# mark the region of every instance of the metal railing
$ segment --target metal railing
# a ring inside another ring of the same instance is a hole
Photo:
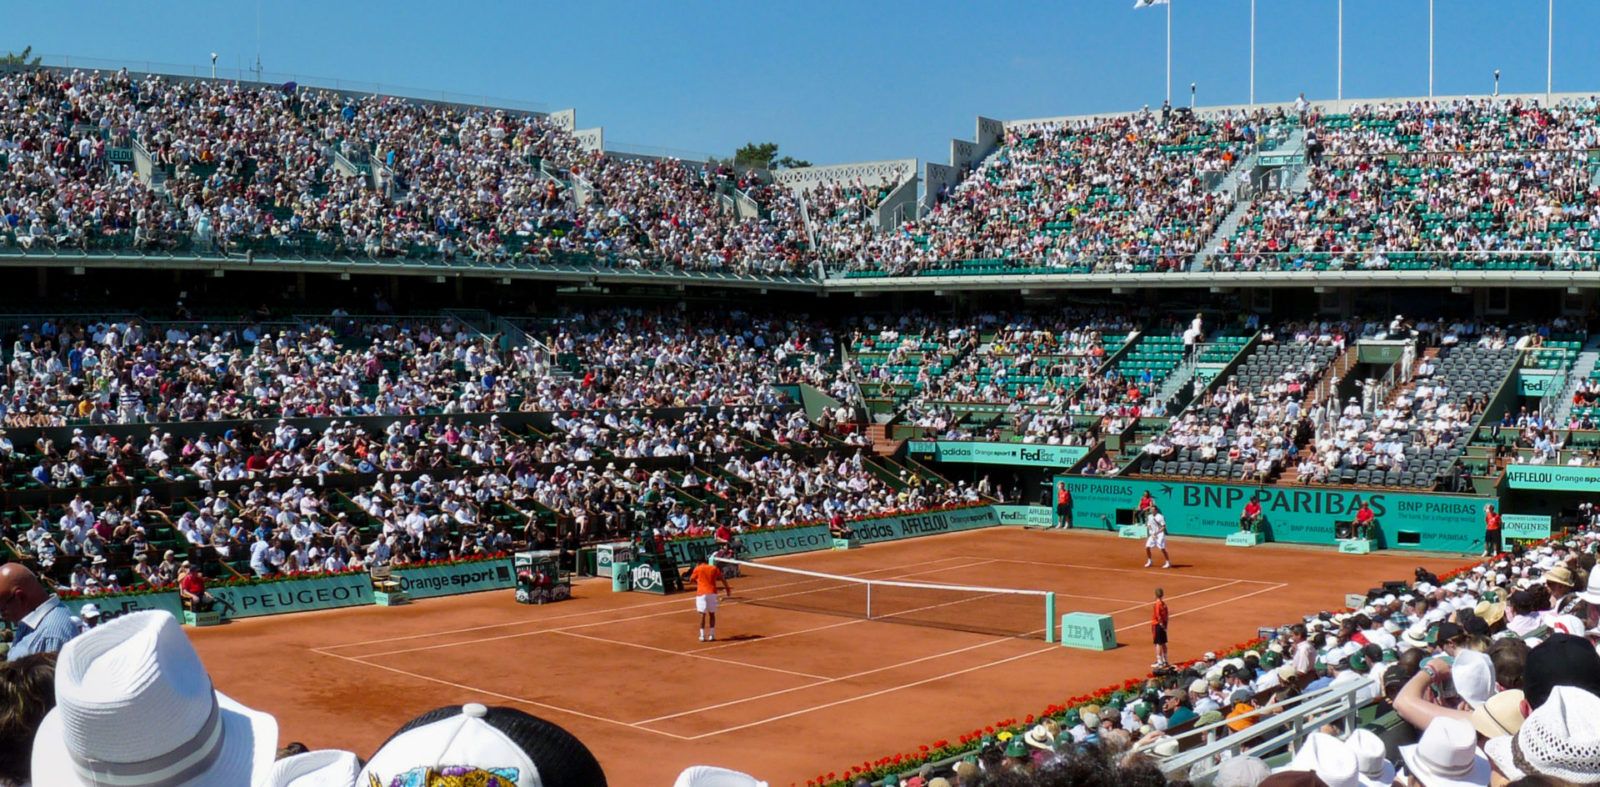
[[[1197,785],[1210,785],[1220,763],[1228,758],[1240,756],[1257,756],[1263,759],[1289,749],[1326,724],[1337,724],[1347,732],[1354,729],[1363,703],[1358,694],[1371,687],[1367,681],[1352,681],[1263,706],[1256,711],[1257,721],[1243,731],[1233,731],[1228,727],[1230,719],[1195,728],[1174,737],[1179,743],[1180,753],[1159,761],[1158,765],[1169,778],[1186,779]],[[1194,747],[1184,751],[1186,741]],[[1205,743],[1193,745],[1198,740]]]

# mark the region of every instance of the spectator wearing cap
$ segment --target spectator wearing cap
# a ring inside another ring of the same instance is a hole
[[[101,621],[101,612],[97,605],[93,603],[88,603],[80,607],[76,620],[79,625],[80,633],[86,632],[94,627],[98,626]]]
[[[429,711],[404,725],[382,745],[360,772],[356,784],[431,784],[447,780],[463,784],[498,783],[508,787],[606,787],[606,778],[597,760],[582,742],[559,726],[516,709],[473,704],[448,706]]]
[[[1494,680],[1492,662],[1487,654],[1463,649],[1454,659],[1436,658],[1426,662],[1404,687],[1394,701],[1394,708],[1401,717],[1418,729],[1424,729],[1438,718],[1448,718],[1470,723],[1473,709],[1483,705],[1497,690]]]
[[[69,641],[79,634],[79,628],[68,609],[55,594],[49,592],[32,571],[17,562],[0,565],[0,618],[17,627],[7,657],[10,662],[32,654],[59,651]]]
[[[1163,695],[1161,711],[1167,720],[1167,728],[1171,729],[1198,717],[1196,712],[1190,705],[1189,696],[1181,690],[1175,689],[1167,692]]]
[[[1544,703],[1556,686],[1574,686],[1600,696],[1600,654],[1583,638],[1565,634],[1554,634],[1529,652],[1524,673],[1523,687],[1529,706],[1536,709]]]

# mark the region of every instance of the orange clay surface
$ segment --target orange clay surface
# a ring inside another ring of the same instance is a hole
[[[734,600],[722,603],[716,642],[698,643],[692,594],[613,593],[608,579],[576,582],[573,600],[542,606],[518,605],[510,590],[424,600],[400,607],[366,607],[238,620],[219,627],[189,630],[219,691],[278,717],[283,742],[301,741],[313,748],[343,748],[368,758],[389,734],[414,716],[438,706],[470,702],[514,706],[567,727],[594,751],[615,787],[665,787],[687,765],[712,764],[743,770],[779,786],[970,732],[994,721],[1036,713],[1051,704],[1147,673],[1153,657],[1148,628],[1153,587],[1163,586],[1171,611],[1171,657],[1180,662],[1255,637],[1258,626],[1282,624],[1309,612],[1342,607],[1344,595],[1410,576],[1419,564],[1439,573],[1469,561],[1464,556],[1401,554],[1342,555],[1330,550],[1227,547],[1215,540],[1171,538],[1174,570],[1144,569],[1143,543],[1103,533],[1027,531],[1005,527],[765,560],[771,564],[874,578],[1057,591],[1059,613],[1082,611],[1113,615],[1121,647],[1105,653],[1068,649],[1036,639],[1002,638],[939,628],[855,619],[739,603],[740,579],[733,580]]]

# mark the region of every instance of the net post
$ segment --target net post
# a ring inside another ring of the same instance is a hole
[[[1045,597],[1045,643],[1050,644],[1055,643],[1055,626],[1056,596],[1055,592],[1048,592]]]
[[[872,583],[868,582],[866,585],[866,620],[872,620]]]

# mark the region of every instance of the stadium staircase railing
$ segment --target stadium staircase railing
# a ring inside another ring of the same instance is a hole
[[[1343,685],[1326,688],[1260,707],[1256,715],[1257,721],[1243,731],[1231,731],[1228,719],[1181,733],[1174,738],[1179,742],[1179,753],[1160,761],[1159,766],[1170,779],[1186,778],[1195,785],[1210,785],[1217,768],[1225,759],[1237,756],[1256,756],[1266,760],[1290,751],[1294,745],[1327,724],[1334,724],[1347,731],[1355,729],[1361,709],[1365,704],[1359,696],[1362,689],[1371,689],[1367,681],[1354,681]]]

